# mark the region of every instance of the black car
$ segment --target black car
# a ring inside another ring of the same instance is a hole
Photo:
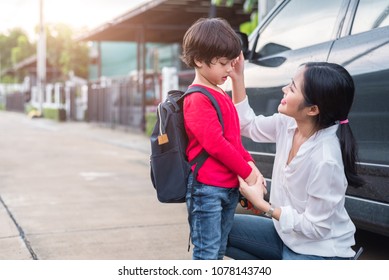
[[[250,104],[257,114],[270,115],[276,112],[282,95],[281,87],[288,84],[300,64],[310,61],[326,61],[341,64],[351,73],[355,82],[356,92],[353,106],[349,116],[350,123],[359,147],[359,163],[360,173],[368,182],[364,187],[356,189],[350,186],[347,191],[346,207],[350,216],[358,228],[389,236],[389,0],[331,0],[323,1],[301,0],[289,0],[280,2],[267,16],[249,37],[242,37],[246,61],[245,70],[245,81]],[[260,144],[244,138],[244,144],[256,160],[261,171],[270,183],[274,158],[275,144]]]

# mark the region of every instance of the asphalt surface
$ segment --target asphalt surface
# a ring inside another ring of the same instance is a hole
[[[53,260],[160,260],[191,259],[191,252],[187,252],[187,246],[189,230],[185,204],[163,204],[157,201],[149,176],[149,140],[144,134],[77,122],[57,122],[45,119],[30,119],[25,114],[0,111],[0,260],[28,260],[32,259]]]
[[[149,176],[149,164],[150,146],[148,137],[140,133],[121,129],[115,129],[82,122],[57,122],[45,119],[31,119],[24,114],[0,111],[0,260],[29,260],[33,259],[52,260],[191,260],[191,252],[187,252],[189,229],[185,204],[163,204],[158,201]],[[356,237],[358,246],[363,246],[365,250],[360,259],[365,260],[388,260],[386,238],[366,232],[358,231]],[[237,211],[243,213],[251,213],[241,209],[238,205]]]

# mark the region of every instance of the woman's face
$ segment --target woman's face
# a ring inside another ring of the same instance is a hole
[[[297,71],[295,75],[292,79],[291,83],[283,87],[282,89],[284,96],[280,103],[278,107],[278,112],[287,115],[296,119],[296,120],[304,116],[304,111],[307,106],[304,106],[305,102],[304,97],[302,92],[304,81],[304,76],[305,66],[301,66]]]

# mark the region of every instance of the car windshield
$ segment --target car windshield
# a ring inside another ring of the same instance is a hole
[[[342,1],[336,0],[319,1],[303,0],[298,1],[291,1],[286,4],[277,15],[270,22],[261,33],[256,48],[256,52],[258,53],[258,57],[262,57],[275,54],[287,50],[293,50],[316,44],[330,40],[335,36],[337,30],[335,29],[338,14],[342,5]]]

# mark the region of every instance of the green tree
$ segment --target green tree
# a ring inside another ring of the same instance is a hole
[[[250,20],[249,22],[245,22],[240,25],[240,32],[242,32],[248,35],[258,26],[258,14],[257,12],[253,12],[252,14],[251,12]]]
[[[247,13],[251,13],[250,21],[248,22],[242,23],[240,26],[240,31],[247,34],[248,35],[255,29],[258,24],[258,14],[257,12],[253,12],[255,6],[258,2],[258,0],[245,0],[244,5],[243,3],[244,11]],[[211,4],[215,6],[223,6],[232,7],[234,3],[234,0],[211,0]]]
[[[50,66],[58,71],[58,73],[51,82],[66,80],[70,71],[76,75],[83,78],[87,78],[88,74],[88,67],[89,59],[87,42],[75,42],[73,38],[75,31],[68,26],[63,24],[48,24],[46,27],[46,43],[47,61]],[[19,28],[9,30],[6,34],[0,34],[0,71],[10,69],[23,60],[36,54],[36,42],[31,43],[26,33]],[[19,82],[23,80],[25,73],[21,72],[12,74],[1,75],[0,82]]]
[[[77,76],[87,78],[88,74],[88,66],[89,60],[87,43],[83,42],[76,42],[73,40],[74,32],[69,26],[62,24],[53,24],[47,26],[46,30],[47,38],[47,59],[50,65],[60,70],[61,76],[57,78],[60,80],[66,80],[68,73],[73,72]]]
[[[20,62],[29,57],[35,53],[35,45],[31,44],[28,39],[29,38],[25,35],[20,35],[17,39],[17,45],[11,49],[11,61],[12,65],[14,65]]]
[[[17,63],[33,54],[35,46],[30,42],[26,33],[21,28],[15,28],[10,30],[5,34],[0,34],[0,69],[1,73],[6,70],[11,68]],[[5,83],[10,82],[18,82],[17,78],[9,74],[5,75],[1,75],[1,79],[0,81]]]

